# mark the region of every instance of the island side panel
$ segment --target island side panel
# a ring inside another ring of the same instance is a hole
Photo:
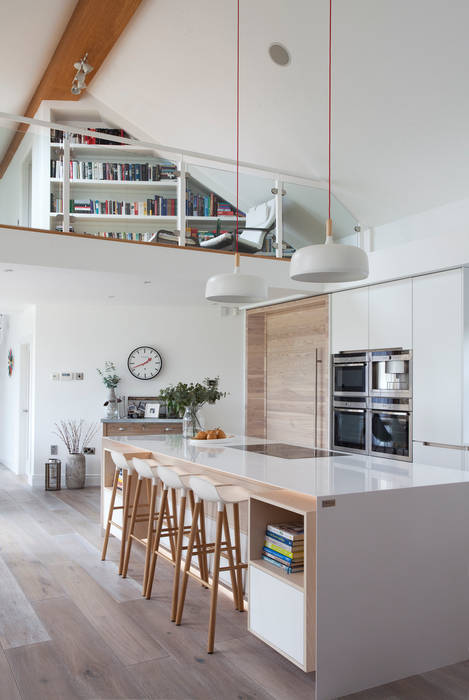
[[[327,700],[467,659],[469,655],[469,483],[445,485],[337,496],[333,505],[326,499],[318,499],[317,518],[317,700]]]

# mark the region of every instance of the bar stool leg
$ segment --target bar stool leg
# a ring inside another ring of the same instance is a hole
[[[169,495],[169,490],[168,490],[165,507],[163,511],[163,515],[166,519],[167,528],[169,529],[168,535],[171,553],[173,563],[175,561],[176,553],[176,549],[175,540],[173,532],[173,520],[171,514]],[[172,492],[175,489],[171,489]]]
[[[142,479],[138,478],[137,484],[134,497],[134,502],[132,508],[132,514],[129,528],[129,532],[127,538],[122,576],[124,579],[127,575],[128,567],[130,555],[132,540],[132,535],[134,534],[136,517],[137,516],[138,506],[139,499],[142,486]]]
[[[194,544],[199,524],[200,502],[198,501],[195,503],[192,523],[186,555],[184,571],[179,598],[176,617],[175,621],[176,625],[180,625],[181,623],[185,599],[189,575],[188,573],[190,569]]]
[[[237,566],[238,596],[238,610],[242,612],[244,611],[243,582],[242,571],[240,565],[242,560],[241,557],[240,529],[239,516],[239,503],[233,503],[234,526],[235,546],[235,558]]]
[[[176,557],[173,584],[172,604],[171,613],[171,621],[174,621],[176,618],[178,598],[182,552],[184,528],[186,503],[186,493],[183,491],[180,502],[179,521],[179,525],[176,552]]]
[[[132,481],[132,476],[127,470],[123,470],[123,506],[122,517],[122,535],[120,553],[119,567],[118,574],[122,575],[128,528],[128,522],[130,506],[130,492]]]
[[[120,469],[116,467],[114,475],[112,491],[105,534],[103,545],[101,560],[105,560],[107,551],[108,544],[110,533],[112,516],[115,502],[118,480]]]
[[[147,585],[145,595],[147,599],[151,599],[151,594],[154,578],[157,558],[157,554],[160,542],[163,522],[167,508],[168,490],[167,488],[163,488],[155,536],[151,560],[147,580]]]
[[[238,610],[239,602],[239,597],[237,581],[234,565],[233,553],[231,547],[231,540],[226,505],[223,512],[223,521],[225,537],[225,541],[227,550],[226,554],[228,559],[230,574],[234,606],[235,610]]]
[[[200,509],[200,529],[201,533],[200,535],[203,547],[202,559],[203,563],[204,574],[203,578],[208,584],[209,576],[209,571],[208,558],[207,553],[205,548],[206,540],[205,517],[204,503],[201,500]],[[209,586],[204,586],[206,589]]]
[[[217,602],[219,575],[222,528],[224,519],[225,506],[221,504],[218,504],[215,545],[213,566],[212,585],[208,640],[207,651],[209,654],[213,653],[214,647]]]
[[[142,592],[142,596],[146,596],[146,591],[152,550],[153,532],[155,517],[155,511],[157,495],[157,483],[151,485],[151,490],[148,522],[147,535],[146,550],[144,571]]]
[[[199,532],[199,526],[195,535],[196,539],[195,541],[198,552],[197,556],[198,560],[200,575],[202,580],[207,580],[207,575],[204,569],[204,560],[200,545],[201,543],[201,538]],[[192,517],[194,517],[194,510],[195,506],[194,495],[191,489],[189,492],[189,498],[191,510]],[[202,508],[202,501],[199,506]],[[205,544],[205,539],[203,539],[203,543]]]

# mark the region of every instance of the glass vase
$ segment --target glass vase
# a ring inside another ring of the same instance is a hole
[[[188,438],[192,438],[202,429],[197,413],[198,406],[188,406],[185,410],[183,418],[182,431],[183,429],[183,437]]]

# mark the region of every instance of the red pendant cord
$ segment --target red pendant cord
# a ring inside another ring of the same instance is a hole
[[[329,164],[328,187],[328,218],[331,219],[331,105],[332,101],[331,96],[331,86],[332,56],[332,0],[330,0],[329,33],[329,137],[328,156]]]
[[[240,20],[240,0],[237,0],[237,94],[236,101],[237,105],[236,126],[236,254],[238,254],[239,219],[239,42]]]

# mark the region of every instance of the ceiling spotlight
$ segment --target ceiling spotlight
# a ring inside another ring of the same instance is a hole
[[[72,94],[76,95],[80,94],[82,90],[86,88],[86,78],[87,74],[91,72],[94,68],[87,61],[88,53],[86,53],[83,58],[79,61],[74,63],[74,67],[77,71],[73,80],[71,90]]]
[[[152,283],[151,280],[144,280],[144,284],[150,284]]]
[[[13,269],[9,268],[7,268],[3,270],[5,271],[3,272],[13,272]]]

